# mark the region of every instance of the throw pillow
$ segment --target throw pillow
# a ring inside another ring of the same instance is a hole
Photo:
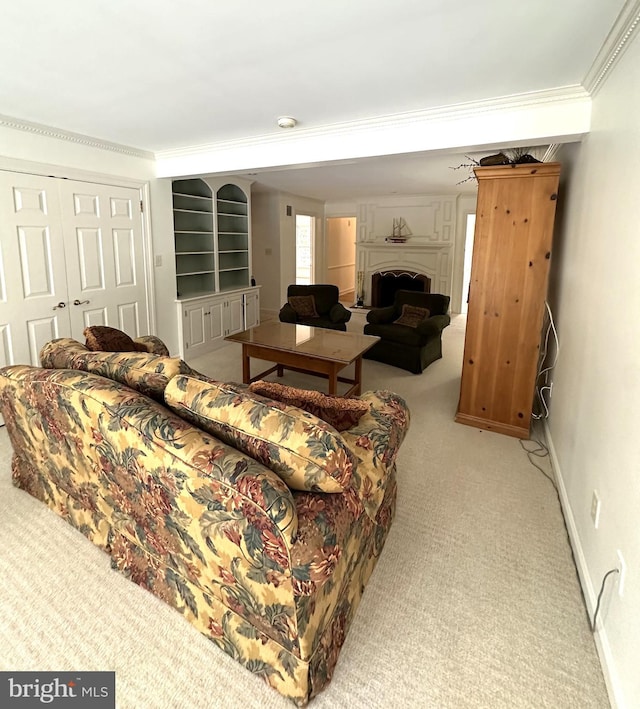
[[[181,375],[173,378],[165,390],[165,404],[181,417],[255,459],[278,474],[291,489],[332,493],[343,492],[350,483],[356,460],[343,439],[331,426],[307,412],[254,394],[238,385],[204,381],[198,377]]]
[[[135,343],[132,338],[122,331],[118,329],[106,326],[89,326],[83,331],[86,341],[87,348],[92,351],[117,352],[147,351],[145,346],[139,343]]]
[[[260,380],[251,384],[249,390],[258,394],[283,403],[300,408],[314,415],[333,426],[336,430],[341,431],[347,430],[356,425],[361,417],[369,411],[370,405],[360,399],[326,395],[320,392],[301,389],[280,384],[276,382],[269,382]]]
[[[429,317],[430,313],[429,309],[413,306],[405,303],[402,306],[401,316],[393,322],[397,324],[408,326],[414,328],[423,320]]]
[[[290,305],[299,317],[305,319],[314,318],[318,318],[319,316],[316,309],[315,298],[313,295],[301,296],[289,296],[288,301]]]

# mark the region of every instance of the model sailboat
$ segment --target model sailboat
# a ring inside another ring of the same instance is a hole
[[[403,218],[393,218],[392,230],[392,234],[384,239],[385,241],[393,243],[402,243],[406,242],[408,237],[412,235],[411,231]]]

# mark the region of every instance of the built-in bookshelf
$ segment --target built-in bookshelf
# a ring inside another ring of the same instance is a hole
[[[211,188],[202,180],[197,179],[175,180],[172,185],[176,271],[176,289],[178,297],[187,297],[201,294],[216,292],[215,244],[214,233],[213,196]]]
[[[247,192],[237,184],[227,183],[218,186],[210,184],[204,179],[193,178],[173,181],[172,185],[176,268],[176,292],[179,299],[194,297],[243,288],[251,285],[249,201]]]
[[[217,246],[219,287],[220,291],[224,291],[248,286],[250,282],[249,246],[249,219],[247,197],[243,190],[236,184],[225,184],[217,191],[216,200],[217,235]]]

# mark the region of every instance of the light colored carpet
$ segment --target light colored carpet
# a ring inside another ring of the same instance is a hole
[[[399,491],[397,514],[382,556],[370,581],[340,657],[332,683],[310,706],[318,708],[439,708],[601,708],[609,706],[555,491],[549,481],[529,463],[517,440],[455,424],[465,320],[458,315],[444,334],[444,357],[418,376],[373,361],[363,363],[365,389],[390,388],[406,398],[412,411],[412,426],[398,457]],[[293,706],[206,640],[176,612],[110,569],[108,557],[35,499],[11,486],[9,475],[10,449],[4,428],[0,432],[0,670],[115,670],[119,708],[283,708]],[[190,364],[219,379],[241,380],[239,345],[230,344]],[[288,373],[286,383],[324,386],[319,380]],[[362,331],[363,314],[353,316],[350,329]]]

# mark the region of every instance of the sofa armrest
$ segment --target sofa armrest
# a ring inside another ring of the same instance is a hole
[[[352,480],[352,486],[356,491],[369,517],[374,520],[383,501],[386,490],[395,469],[396,456],[410,426],[410,413],[405,400],[394,392],[382,390],[364,392],[359,398],[370,404],[370,409],[359,421],[357,425],[345,431],[341,434],[358,461]]]
[[[297,322],[297,315],[295,311],[289,303],[285,303],[282,307],[279,312],[279,320],[282,322],[296,324]]]
[[[395,306],[388,306],[381,308],[375,308],[368,311],[367,316],[367,322],[373,324],[383,324],[392,322],[395,314]]]
[[[146,352],[162,356],[170,356],[169,350],[161,339],[154,335],[147,335],[134,338],[134,342],[144,346]]]
[[[443,315],[434,315],[420,322],[416,328],[419,334],[421,335],[430,337],[442,332],[450,323],[450,316],[447,314]]]
[[[335,303],[331,308],[329,312],[329,319],[334,323],[345,323],[349,321],[351,317],[351,312],[347,309],[340,303]]]

